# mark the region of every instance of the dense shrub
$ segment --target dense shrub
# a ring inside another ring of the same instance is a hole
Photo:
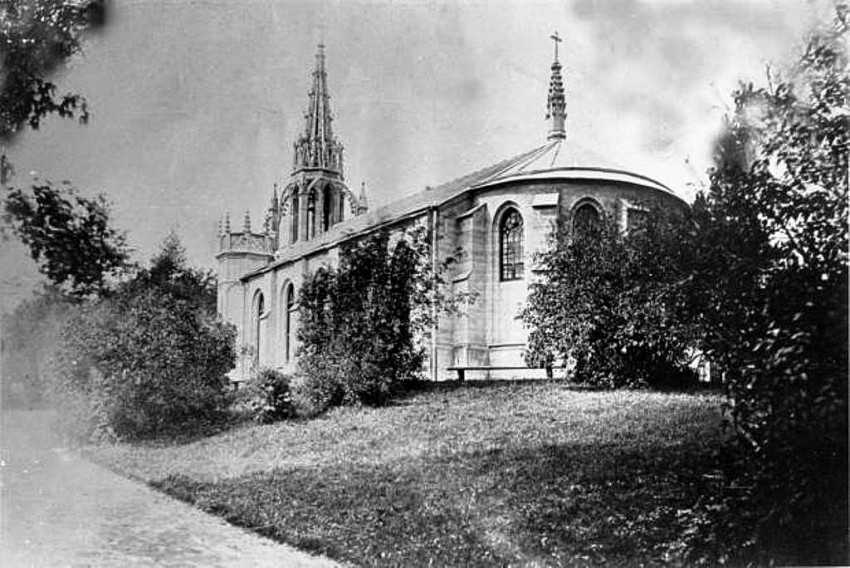
[[[848,331],[848,147],[850,143],[850,77],[847,70],[847,7],[837,10],[837,29],[814,33],[789,80],[773,80],[766,89],[744,84],[735,94],[736,108],[717,147],[717,167],[712,173],[709,192],[696,206],[697,230],[690,306],[705,325],[705,346],[725,376],[737,444],[727,453],[718,494],[706,498],[693,512],[689,559],[712,563],[846,564],[848,560]],[[725,543],[722,552],[711,543]]]
[[[686,280],[685,265],[687,224],[680,215],[651,210],[644,226],[630,233],[623,233],[612,220],[604,220],[598,226],[577,234],[565,229],[560,231],[551,249],[537,258],[543,276],[531,285],[530,296],[520,316],[531,330],[526,355],[527,364],[534,366],[564,365],[569,359],[575,363],[574,376],[576,381],[604,387],[641,386],[678,383],[692,376],[687,368],[689,348],[696,342],[697,327],[681,315],[682,285]]]
[[[217,419],[225,406],[229,382],[226,376],[235,361],[235,328],[219,321],[210,307],[214,289],[205,273],[186,267],[181,245],[171,236],[149,269],[141,270],[134,279],[122,285],[108,297],[82,304],[67,325],[56,361],[57,384],[54,389],[54,398],[61,413],[70,414],[71,408],[79,410],[80,416],[69,416],[69,420],[84,436],[138,438],[176,432]]]
[[[304,376],[299,393],[316,412],[338,404],[382,405],[399,385],[420,376],[425,356],[421,340],[432,322],[433,308],[449,309],[456,304],[441,295],[441,269],[435,269],[431,263],[427,233],[419,228],[401,235],[392,247],[389,232],[378,232],[360,240],[349,242],[341,248],[339,267],[319,270],[306,280],[299,297],[299,371]]]
[[[265,424],[289,418],[295,416],[295,409],[290,386],[292,381],[291,377],[273,369],[263,368],[243,386],[252,418],[259,423]]]
[[[64,340],[57,363],[58,381],[57,389],[59,409],[69,400],[89,399],[91,424],[84,428],[84,434],[111,435],[123,438],[147,437],[177,431],[189,425],[197,425],[215,419],[224,406],[228,380],[225,373],[233,367],[235,336],[233,329],[192,308],[189,304],[157,290],[148,290],[137,295],[106,300],[82,308],[65,329]]]

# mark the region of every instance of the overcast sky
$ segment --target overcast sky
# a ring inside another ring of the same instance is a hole
[[[56,181],[68,179],[86,194],[105,192],[113,203],[117,224],[127,231],[140,259],[148,259],[169,229],[178,231],[194,263],[213,267],[218,221],[227,209],[238,222],[248,208],[258,227],[275,183],[284,183],[290,171],[292,142],[302,125],[317,43],[324,37],[335,132],[345,146],[346,180],[355,191],[364,180],[373,207],[543,144],[546,135],[545,102],[553,50],[550,33],[559,30],[567,96],[567,138],[576,149],[600,156],[598,165],[617,166],[655,177],[689,200],[710,164],[709,149],[738,79],[764,83],[765,64],[789,62],[811,25],[829,18],[829,3],[798,0],[507,1],[303,2],[246,0],[115,0],[106,30],[88,39],[86,52],[57,77],[60,87],[85,93],[93,116],[88,126],[52,118],[37,132],[24,134],[8,151],[17,168],[15,184],[28,183],[31,172]],[[4,281],[29,274],[8,250],[4,245]]]

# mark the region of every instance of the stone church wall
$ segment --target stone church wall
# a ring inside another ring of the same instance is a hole
[[[451,366],[524,366],[523,352],[529,334],[517,317],[528,295],[529,286],[539,274],[535,266],[536,254],[550,247],[559,223],[569,228],[575,209],[585,203],[590,203],[625,227],[631,212],[648,210],[654,203],[681,208],[683,203],[676,197],[618,181],[554,181],[513,183],[466,193],[440,206],[398,221],[391,229],[391,246],[404,230],[416,224],[435,225],[437,264],[454,255],[457,262],[445,276],[454,293],[472,293],[476,299],[457,316],[439,315],[434,338],[426,338],[428,351],[427,374],[439,380],[456,378],[456,374],[446,369]],[[249,255],[233,255],[220,264],[219,309],[223,316],[240,329],[239,344],[246,348],[234,377],[245,378],[258,366],[276,367],[286,372],[294,372],[297,326],[297,303],[290,315],[287,310],[285,293],[293,285],[296,298],[307,276],[324,266],[336,266],[339,258],[339,245],[332,245],[243,281],[240,276],[263,265],[262,261]],[[515,208],[523,218],[523,279],[504,281],[500,280],[500,221],[509,208]],[[529,372],[470,372],[470,378],[529,376]],[[263,296],[262,314],[258,312],[257,298]],[[286,331],[286,316],[291,318],[288,337]]]
[[[527,338],[527,331],[517,317],[528,293],[528,286],[531,280],[534,255],[546,242],[551,231],[550,222],[557,204],[540,207],[542,196],[551,196],[552,190],[548,184],[525,184],[505,186],[489,190],[478,195],[477,201],[485,207],[487,212],[482,233],[486,243],[481,248],[485,251],[487,296],[482,307],[486,310],[488,362],[492,366],[524,366],[523,351]],[[502,217],[511,207],[517,209],[523,220],[523,276],[522,280],[504,281],[500,280],[500,238],[499,229]],[[501,372],[495,372],[493,376],[506,376]]]

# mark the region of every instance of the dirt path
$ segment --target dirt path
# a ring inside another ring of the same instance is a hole
[[[333,563],[259,537],[88,462],[58,446],[50,433],[51,416],[44,412],[4,412],[0,437],[0,565],[9,566],[334,566]]]

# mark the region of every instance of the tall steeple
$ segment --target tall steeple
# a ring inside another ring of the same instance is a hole
[[[547,120],[551,120],[550,128],[547,139],[551,140],[564,139],[566,138],[565,126],[566,112],[566,101],[561,73],[561,65],[558,59],[558,45],[562,40],[556,31],[550,38],[554,40],[555,53],[554,60],[551,67],[552,74],[550,80],[547,104]]]
[[[287,237],[277,239],[277,248],[298,242],[310,240],[356,213],[356,200],[344,183],[343,146],[333,134],[332,117],[329,100],[324,44],[319,44],[312,76],[312,85],[309,95],[307,111],[304,115],[304,128],[298,135],[294,143],[293,165],[289,180],[279,199],[280,213],[279,235]]]
[[[309,96],[308,108],[305,117],[305,130],[295,143],[293,173],[307,169],[318,169],[336,173],[341,180],[343,176],[343,148],[341,143],[334,137],[332,129],[332,116],[330,108],[325,61],[324,44],[319,44],[316,59],[316,67],[312,74],[313,80]]]

